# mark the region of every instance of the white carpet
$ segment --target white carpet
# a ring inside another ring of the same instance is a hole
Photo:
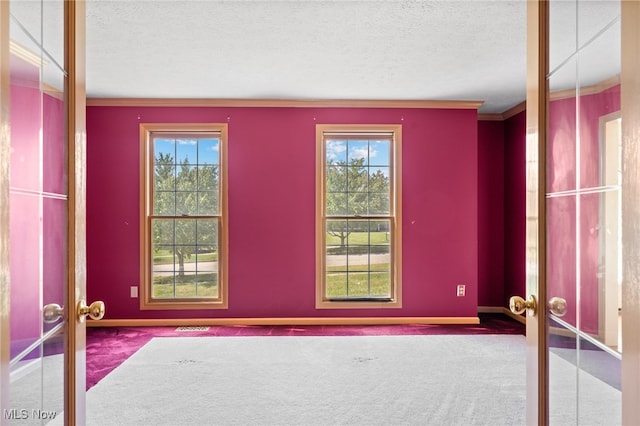
[[[522,424],[525,410],[524,363],[525,353],[524,336],[504,335],[429,336],[236,337],[197,337],[155,338],[90,390],[87,395],[87,424],[92,425],[310,425],[418,425],[499,425]]]

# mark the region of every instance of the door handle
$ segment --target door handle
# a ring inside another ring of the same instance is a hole
[[[530,295],[528,299],[526,300],[518,296],[511,297],[509,305],[511,312],[519,315],[527,311],[528,316],[536,316],[537,302],[535,296]],[[547,307],[552,314],[559,317],[564,316],[567,310],[567,303],[565,299],[560,297],[553,297],[548,301]]]
[[[84,322],[87,316],[94,320],[99,320],[103,318],[105,313],[105,305],[103,301],[94,301],[91,305],[87,306],[85,300],[81,300],[77,306],[77,316],[79,322]]]
[[[552,314],[556,316],[561,317],[565,315],[567,310],[567,303],[565,299],[560,297],[552,297],[549,301],[547,306],[549,310]]]
[[[58,321],[62,317],[64,313],[64,309],[60,305],[55,303],[44,305],[43,310],[43,321],[46,323],[54,323]]]
[[[526,300],[519,296],[511,296],[509,303],[509,307],[512,313],[519,315],[527,311],[528,316],[535,316],[537,312],[537,303],[536,299],[534,295],[530,295],[528,299]]]

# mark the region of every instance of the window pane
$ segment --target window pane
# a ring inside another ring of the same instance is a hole
[[[153,289],[152,293],[154,298],[197,297],[218,297],[218,284],[217,219],[154,219],[152,223],[153,233],[153,264],[152,269]]]
[[[154,199],[154,215],[159,216],[173,216],[175,213],[175,192],[156,192]]]
[[[326,192],[345,192],[347,189],[347,168],[344,166],[333,166],[331,165],[326,168]]]
[[[176,152],[176,164],[181,164],[185,163],[196,164],[198,156],[197,155],[197,139],[186,139],[177,139]]]
[[[373,220],[369,221],[369,228],[371,235],[370,240],[370,244],[375,245],[383,244],[384,245],[389,245],[391,240],[390,230],[391,228],[391,221],[387,219],[382,220]]]
[[[198,164],[219,164],[219,139],[200,139],[198,142]]]
[[[348,143],[348,155],[349,165],[360,165],[358,166],[368,165],[369,151],[368,141],[357,141],[349,140]]]
[[[347,171],[347,190],[350,192],[367,192],[368,188],[368,174],[366,166],[355,166],[351,165]]]
[[[179,278],[186,278],[187,275],[194,275],[196,268],[196,246],[180,245],[176,245],[175,250],[175,255],[177,264],[176,269],[178,279]]]
[[[193,191],[197,190],[197,167],[184,164],[179,166],[177,170],[176,183],[176,190],[183,191]]]
[[[173,275],[175,260],[174,251],[173,253],[174,245],[155,245],[153,252],[153,271],[158,273],[163,272],[167,272],[171,275]]]
[[[348,235],[347,221],[343,220],[326,220],[326,242],[327,246],[335,245],[344,246],[346,245],[346,239]]]
[[[389,215],[390,211],[389,193],[370,193],[368,197],[369,198],[368,215]]]
[[[326,160],[327,164],[340,164],[344,165],[347,161],[347,142],[344,140],[326,140]]]
[[[218,275],[216,271],[212,273],[197,273],[197,282],[196,293],[197,297],[209,297],[218,298]]]
[[[330,272],[330,271],[326,273],[326,297],[331,298],[338,298],[347,296],[347,274],[344,272]]]
[[[347,193],[326,193],[326,205],[327,215],[331,216],[342,215],[347,215]]]
[[[389,167],[370,167],[368,171],[369,171],[369,192],[389,193],[390,189],[390,181],[389,177],[390,169]]]
[[[175,190],[175,167],[172,163],[168,163],[156,160],[154,179],[155,191],[171,191]]]
[[[199,215],[214,215],[218,214],[218,192],[206,191],[208,192],[199,192],[198,195],[199,199],[197,213]]]
[[[388,297],[391,293],[390,268],[390,242],[391,236],[389,232],[391,221],[387,219],[377,220],[366,220],[359,219],[355,220],[327,220],[326,254],[326,298],[337,298]]]
[[[216,190],[217,192],[218,186],[218,166],[198,166],[197,187],[198,191],[205,191]]]
[[[168,163],[170,164],[174,163],[175,155],[175,141],[172,139],[154,138],[154,155],[156,159],[156,162]]]
[[[217,230],[218,225],[217,220],[201,219],[196,220],[197,238],[197,242],[198,246],[202,249],[202,248],[214,250],[218,243],[218,239]]]
[[[194,274],[192,275],[187,275],[182,277],[178,277],[176,281],[175,291],[176,297],[181,298],[191,298],[196,297],[196,275]]]
[[[152,235],[154,248],[160,245],[173,245],[174,239],[174,219],[156,219],[152,221]]]
[[[369,273],[348,273],[347,276],[348,296],[353,297],[363,297],[370,296],[369,285]]]
[[[196,220],[186,219],[182,220],[175,220],[175,244],[178,245],[195,245],[196,241]]]
[[[152,296],[154,299],[173,298],[175,297],[175,289],[174,276],[173,272],[169,272],[153,271],[152,278]]]
[[[368,211],[368,194],[365,192],[357,192],[349,194],[347,202],[347,215],[367,215]]]
[[[197,215],[197,198],[195,193],[190,192],[177,192],[175,196],[176,198],[176,215]]]
[[[388,140],[376,141],[374,140],[370,142],[369,151],[369,164],[373,166],[390,166],[390,141]]]
[[[372,272],[369,277],[370,281],[370,287],[371,291],[370,296],[379,297],[391,297],[390,291],[391,285],[390,272],[386,271],[387,272]]]

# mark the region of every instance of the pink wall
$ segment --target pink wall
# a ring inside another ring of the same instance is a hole
[[[504,171],[504,154],[505,150],[504,125],[503,121],[478,121],[478,306],[503,306],[504,280],[504,225],[505,214]]]
[[[88,149],[87,242],[88,298],[105,300],[108,318],[206,317],[310,317],[333,316],[476,316],[478,293],[478,172],[477,117],[475,110],[295,108],[185,108],[87,107]],[[129,298],[130,287],[139,283],[139,122],[229,122],[229,309],[204,311],[140,311],[138,299]],[[315,310],[315,250],[314,231],[315,207],[315,125],[322,123],[401,123],[403,127],[403,308],[376,310]],[[467,297],[455,297],[457,284],[467,284]]]
[[[508,306],[508,301],[511,296],[518,295],[524,297],[526,293],[525,258],[526,210],[526,171],[525,167],[526,155],[526,113],[524,111],[504,121],[504,194],[505,198],[504,205],[504,233],[505,237],[504,246],[504,291],[502,297],[502,306]]]

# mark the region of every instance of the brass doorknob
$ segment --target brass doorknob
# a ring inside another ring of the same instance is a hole
[[[511,311],[512,312],[519,315],[527,311],[528,316],[535,316],[537,312],[537,302],[535,296],[530,295],[528,299],[526,300],[519,296],[514,296],[510,298],[509,306]]]
[[[103,301],[97,301],[93,302],[90,306],[87,306],[85,300],[80,300],[82,301],[78,302],[77,311],[78,321],[82,322],[85,321],[87,315],[94,320],[99,320],[103,318],[105,313],[105,305]]]
[[[567,310],[567,303],[565,299],[560,297],[554,297],[549,300],[548,304],[548,308],[551,313],[556,316],[560,317],[565,315]]]
[[[55,303],[44,305],[43,310],[43,321],[46,323],[54,323],[59,320],[64,315],[64,309],[60,305]]]

